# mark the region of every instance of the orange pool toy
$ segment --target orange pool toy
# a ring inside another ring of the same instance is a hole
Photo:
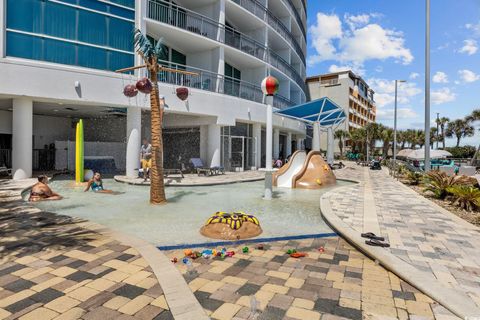
[[[290,257],[295,258],[306,257],[307,255],[306,253],[298,252],[294,252],[296,253],[292,253],[291,252]]]

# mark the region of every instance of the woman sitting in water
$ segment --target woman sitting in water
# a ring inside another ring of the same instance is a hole
[[[51,200],[61,200],[63,197],[56,193],[52,191],[52,190],[48,185],[48,177],[44,175],[41,175],[37,177],[38,181],[32,188],[30,192],[30,194],[29,201],[36,202],[36,201]]]
[[[88,181],[88,183],[86,188],[84,191],[86,192],[91,188],[92,191],[102,193],[115,193],[111,190],[108,190],[103,188],[103,183],[101,178],[101,174],[99,172],[95,172],[95,173],[92,179]]]

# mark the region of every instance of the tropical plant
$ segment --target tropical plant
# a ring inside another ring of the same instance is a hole
[[[445,143],[446,131],[445,129],[450,120],[450,119],[446,117],[442,117],[437,119],[436,118],[436,123],[439,125],[440,131],[441,140],[443,145],[443,149],[445,149]]]
[[[437,140],[438,137],[436,136],[438,135],[437,128],[435,127],[431,127],[430,130],[430,147],[433,149],[434,144]]]
[[[422,180],[423,176],[422,174],[418,172],[414,172],[409,170],[405,177],[407,179],[407,183],[408,183],[411,185],[419,185]]]
[[[336,130],[334,134],[335,139],[338,139],[338,145],[340,150],[340,154],[342,158],[343,156],[344,141],[349,137],[349,132],[345,130]]]
[[[465,120],[469,122],[472,122],[480,120],[480,109],[476,109],[472,111],[471,114],[466,117]]]
[[[477,149],[473,146],[467,145],[465,146],[453,147],[449,147],[445,148],[445,150],[451,153],[453,158],[462,158],[464,159],[473,157]]]
[[[431,192],[435,198],[441,199],[445,199],[448,193],[448,188],[455,186],[461,185],[468,186],[472,186],[476,183],[476,179],[471,177],[463,176],[450,176],[443,172],[437,170],[433,170],[424,175],[424,192]]]
[[[162,134],[163,112],[163,100],[160,102],[157,78],[157,74],[160,69],[159,58],[165,55],[165,47],[161,38],[154,46],[150,41],[138,28],[134,33],[134,44],[137,52],[143,60],[148,71],[150,80],[152,84],[152,90],[150,94],[151,120],[151,125],[152,165],[150,171],[150,178],[151,182],[150,191],[150,203],[155,204],[161,204],[166,202],[164,183],[163,156],[163,141]]]
[[[366,136],[366,132],[364,128],[356,128],[350,131],[350,140],[352,143],[352,150],[359,153],[363,153],[365,146]]]
[[[383,142],[383,156],[385,159],[388,155],[388,151],[390,147],[391,144],[392,148],[392,155],[393,153],[393,147],[394,133],[393,129],[385,127],[381,133],[381,139]]]
[[[446,131],[446,136],[449,137],[456,137],[457,141],[456,144],[457,148],[460,144],[461,139],[465,137],[470,137],[474,135],[474,128],[467,120],[459,119],[458,119],[451,122],[449,122]]]
[[[372,122],[365,126],[365,128],[367,135],[367,141],[369,149],[373,155],[373,153],[375,148],[376,141],[382,139],[381,135],[382,131],[386,128],[381,124]]]
[[[463,209],[470,211],[477,210],[480,206],[480,189],[472,186],[456,185],[457,186],[450,187],[446,190],[452,195],[452,203],[457,205]]]

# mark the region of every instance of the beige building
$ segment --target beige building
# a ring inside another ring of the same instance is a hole
[[[343,130],[350,131],[355,128],[360,128],[365,126],[371,122],[375,122],[376,118],[376,110],[374,98],[374,92],[362,78],[356,75],[351,71],[340,71],[342,72],[330,73],[306,78],[310,100],[315,100],[323,97],[327,97],[344,109],[347,116],[347,121],[343,122],[336,130]],[[327,141],[326,134],[322,134],[320,141],[321,149],[325,150],[327,146]],[[335,143],[335,151],[339,152],[338,143]]]

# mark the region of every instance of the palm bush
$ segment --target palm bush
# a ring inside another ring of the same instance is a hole
[[[411,185],[419,185],[422,180],[423,176],[421,173],[417,172],[409,171],[406,175],[407,183],[409,183]]]
[[[457,185],[452,187],[447,188],[448,193],[452,194],[453,203],[466,210],[471,211],[475,210],[480,207],[480,189],[472,186]]]
[[[472,186],[477,183],[475,178],[464,176],[450,176],[443,172],[435,170],[429,172],[425,175],[424,182],[424,191],[428,192],[432,192],[435,197],[439,199],[444,199],[448,194],[448,188],[456,186]]]

